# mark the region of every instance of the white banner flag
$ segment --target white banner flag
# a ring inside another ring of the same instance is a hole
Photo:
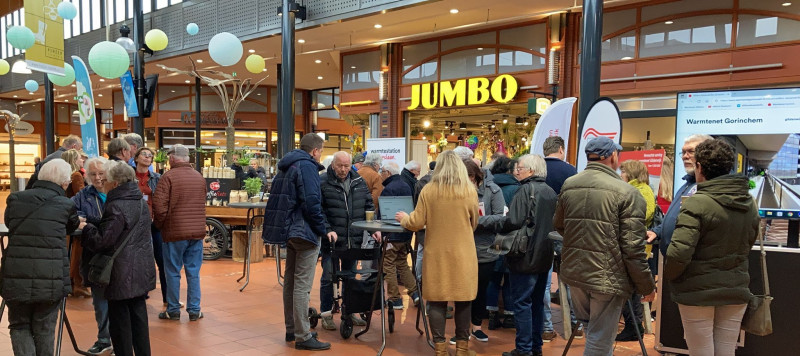
[[[594,104],[590,110],[584,123],[582,132],[579,138],[579,150],[577,154],[577,170],[580,172],[586,167],[587,163],[585,152],[585,148],[588,141],[596,137],[603,136],[610,138],[616,143],[620,144],[622,130],[620,114],[618,108],[611,98],[600,98]]]
[[[543,113],[534,130],[531,143],[531,153],[544,156],[543,151],[543,144],[548,137],[555,136],[559,136],[564,139],[565,143],[564,153],[566,158],[569,145],[572,117],[574,108],[577,98],[573,97],[568,97],[555,102]]]

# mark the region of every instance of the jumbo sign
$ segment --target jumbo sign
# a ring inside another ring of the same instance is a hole
[[[411,110],[420,108],[431,109],[438,107],[442,108],[455,106],[476,105],[488,103],[490,99],[500,103],[508,103],[515,97],[519,89],[519,85],[514,77],[505,74],[497,77],[492,81],[486,78],[474,78],[458,80],[454,82],[446,81],[435,83],[416,84],[412,86],[411,105],[406,109]]]

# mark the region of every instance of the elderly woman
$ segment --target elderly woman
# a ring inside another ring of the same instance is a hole
[[[108,301],[109,323],[110,334],[116,355],[150,355],[150,348],[147,311],[145,300],[147,293],[155,288],[155,269],[152,260],[140,256],[153,256],[153,250],[150,233],[151,220],[142,194],[137,185],[134,169],[124,161],[111,161],[105,164],[106,177],[105,188],[108,192],[105,208],[99,225],[87,224],[83,231],[82,239],[85,247],[109,256],[115,253],[116,249],[121,249],[115,259],[110,281],[105,290],[105,296]]]
[[[63,195],[70,182],[71,166],[61,159],[52,159],[41,167],[37,180],[30,189],[10,194],[8,198],[4,218],[9,231],[8,246],[3,255],[3,264],[0,274],[2,281],[0,285],[0,295],[8,307],[8,319],[12,348],[15,355],[52,355],[58,306],[62,299],[70,292],[71,286],[68,272],[69,260],[65,237],[81,225],[73,203]]]
[[[71,198],[77,209],[79,216],[95,226],[99,225],[107,196],[105,188],[105,173],[104,166],[108,160],[103,157],[95,157],[87,160],[84,165],[88,185]],[[91,249],[83,249],[80,272],[83,278],[85,285],[91,287],[91,294],[98,331],[97,339],[93,346],[87,350],[91,354],[99,354],[112,349],[108,325],[108,304],[105,296],[104,287],[90,283],[86,277],[88,273],[88,263],[94,254]]]
[[[429,319],[435,344],[436,356],[447,355],[447,340],[445,336],[445,318],[448,301],[455,302],[456,345],[457,355],[469,354],[468,340],[470,336],[471,302],[477,294],[478,263],[473,232],[478,224],[479,215],[477,190],[470,180],[465,165],[453,151],[446,151],[439,155],[432,180],[422,189],[415,209],[410,215],[404,212],[398,212],[394,218],[407,230],[416,231],[426,228],[425,255],[423,266],[423,295],[430,305]]]

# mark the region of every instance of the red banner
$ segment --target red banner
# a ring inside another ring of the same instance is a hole
[[[650,176],[660,177],[665,150],[661,149],[659,150],[635,151],[625,151],[620,153],[620,163],[630,159],[640,161],[646,164]]]

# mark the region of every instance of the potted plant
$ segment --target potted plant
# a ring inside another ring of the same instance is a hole
[[[252,178],[248,178],[244,180],[245,189],[252,201],[255,196],[261,191],[262,186],[262,182],[260,178],[256,177]]]
[[[162,149],[158,149],[153,159],[153,162],[156,163],[156,167],[159,172],[161,172],[164,170],[164,166],[165,164],[168,160],[167,150],[160,148]]]

